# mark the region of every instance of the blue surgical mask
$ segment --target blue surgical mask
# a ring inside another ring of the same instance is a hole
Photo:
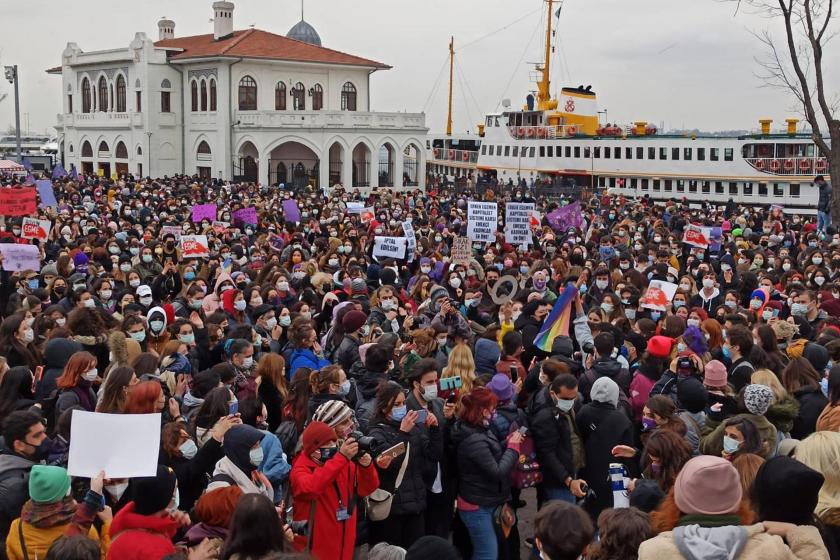
[[[824,377],[823,377],[820,382],[820,387],[822,392],[824,396],[828,397],[828,378]]]
[[[655,322],[658,322],[661,317],[661,312],[659,311],[651,311],[650,315],[651,319]]]
[[[407,412],[407,405],[403,405],[398,407],[394,406],[391,412],[391,416],[392,420],[399,422],[406,416]]]
[[[184,280],[188,282],[190,282],[194,280],[196,276],[194,272],[190,271],[189,271],[184,274]]]
[[[740,447],[741,443],[735,439],[725,435],[723,439],[723,450],[728,454],[732,454],[738,451]]]
[[[731,357],[731,352],[728,346],[724,345],[722,348],[722,352],[724,357],[731,360],[732,356]]]

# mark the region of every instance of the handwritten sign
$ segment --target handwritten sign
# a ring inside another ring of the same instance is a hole
[[[289,200],[284,200],[282,206],[285,219],[288,222],[301,223],[301,212],[298,205],[297,201],[293,199],[287,199]]]
[[[413,262],[416,250],[416,235],[411,220],[406,220],[402,225],[405,237],[407,240],[407,258],[408,262]]]
[[[51,180],[39,180],[35,182],[38,194],[41,200],[39,206],[41,208],[58,206]]]
[[[204,204],[200,205],[196,205],[192,207],[192,220],[194,223],[198,223],[205,219],[211,221],[215,221],[217,216],[217,208],[216,204]]]
[[[235,211],[232,215],[234,223],[238,222],[246,224],[250,224],[254,225],[258,224],[258,221],[256,208],[252,207],[248,207]]]
[[[485,202],[469,201],[468,206],[468,222],[467,237],[472,240],[476,241],[489,243],[495,241],[495,234],[497,229],[498,211],[496,202]]]
[[[461,264],[466,266],[469,262],[471,257],[471,240],[467,237],[455,237],[452,248],[452,264],[455,265]]]
[[[37,194],[36,189],[31,187],[19,188],[4,188],[0,189],[0,215],[7,216],[27,216],[36,212],[37,204]]]
[[[683,243],[705,249],[709,247],[711,235],[710,228],[688,225],[684,232]]]
[[[182,256],[185,258],[196,258],[209,257],[209,243],[206,235],[183,235],[180,240],[182,252]]]
[[[220,221],[213,221],[212,226],[215,232],[220,233],[224,233],[230,226],[230,222]]]
[[[673,283],[659,280],[651,280],[649,285],[644,295],[640,300],[640,307],[650,309],[662,311],[666,311],[667,306],[669,306],[677,290],[677,285]]]
[[[377,258],[385,258],[402,259],[404,258],[407,241],[406,237],[391,237],[377,236],[374,240],[374,247],[373,256]]]
[[[167,235],[170,234],[174,235],[177,243],[181,238],[181,228],[178,226],[169,225],[161,226],[161,238],[163,238]]]
[[[531,243],[532,239],[530,227],[531,219],[531,214],[535,206],[533,203],[507,203],[505,209],[505,242],[517,245],[526,245]]]
[[[161,417],[160,413],[144,414],[122,414],[118,415],[74,410],[72,414],[71,441],[68,460],[68,475],[89,478],[94,477],[103,469],[110,478],[126,478],[156,476],[161,431],[160,427]]]
[[[51,226],[51,222],[48,220],[39,220],[34,218],[24,217],[22,224],[22,232],[21,237],[25,239],[36,239],[40,241],[46,241],[48,237]]]
[[[40,270],[40,255],[38,247],[33,245],[13,244],[0,244],[0,254],[4,256],[3,265],[3,270],[11,272],[18,272],[24,270]]]

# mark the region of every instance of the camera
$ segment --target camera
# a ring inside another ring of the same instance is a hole
[[[348,436],[356,441],[359,447],[359,450],[357,454],[352,460],[356,460],[365,453],[372,453],[373,448],[377,447],[380,443],[374,437],[366,436],[360,431],[353,431]]]
[[[683,356],[678,358],[677,363],[677,374],[681,376],[688,376],[693,374],[695,367],[694,363],[691,358],[687,356]]]
[[[301,520],[299,521],[289,521],[288,525],[293,534],[300,536],[308,536],[309,531],[308,524],[308,520]]]

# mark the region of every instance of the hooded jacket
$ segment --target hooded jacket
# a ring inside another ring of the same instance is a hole
[[[541,466],[544,479],[543,484],[550,488],[565,488],[565,479],[569,476],[574,477],[575,470],[573,448],[570,424],[567,417],[555,405],[549,394],[549,388],[545,387],[533,396],[528,405],[527,414],[538,460]]]
[[[156,334],[149,326],[149,335],[146,340],[147,347],[153,350],[159,355],[163,355],[163,350],[166,344],[170,339],[170,335],[167,330],[168,324],[167,316],[165,310],[161,307],[152,307],[148,312],[146,317],[148,325],[153,320],[163,320],[163,327],[160,332]]]
[[[82,345],[72,340],[64,338],[55,338],[47,342],[44,353],[44,362],[45,370],[41,380],[36,388],[35,395],[36,401],[42,402],[49,397],[51,393],[57,389],[56,380],[62,375],[64,367],[74,353],[84,350]]]
[[[458,495],[469,503],[486,507],[497,507],[510,498],[511,474],[519,459],[519,452],[505,445],[504,441],[500,441],[489,428],[471,426],[457,421],[451,432],[452,442],[456,450],[456,457],[458,468]]]
[[[603,377],[607,377],[615,381],[624,395],[629,395],[632,377],[628,370],[623,368],[622,364],[615,359],[611,358],[599,358],[593,364],[591,369],[584,373],[579,380],[579,392],[583,397],[585,403],[590,402],[590,393],[592,386],[597,379]]]
[[[116,514],[110,528],[111,545],[108,554],[108,560],[141,560],[160,559],[177,552],[171,540],[175,535],[179,527],[178,523],[167,517],[148,516],[135,513],[134,508],[134,502],[131,502]]]
[[[20,516],[21,510],[24,504],[29,498],[28,480],[31,469],[35,462],[14,453],[4,446],[0,455],[0,538],[5,539],[12,521]]]
[[[210,315],[221,307],[222,301],[222,293],[220,289],[222,285],[226,282],[233,284],[233,280],[228,272],[221,272],[216,280],[215,286],[213,292],[206,295],[203,300],[202,307],[205,315]]]
[[[262,440],[264,434],[254,427],[247,425],[239,425],[231,428],[225,435],[223,445],[224,457],[217,463],[213,474],[213,478],[207,488],[208,491],[236,484],[245,493],[261,493],[273,500],[274,494],[273,489],[266,477],[257,471],[257,467],[250,462],[250,451],[257,442]]]

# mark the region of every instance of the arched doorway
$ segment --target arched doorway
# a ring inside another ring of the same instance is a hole
[[[106,141],[102,140],[99,145],[97,152],[98,167],[97,168],[97,175],[104,177],[111,177],[111,168],[110,159],[111,155],[109,146]]]
[[[115,148],[115,159],[117,160],[115,163],[116,173],[120,176],[128,174],[129,170],[128,153],[127,148],[123,141],[118,141]]]
[[[384,186],[393,187],[394,181],[394,167],[396,156],[396,149],[389,143],[385,143],[380,147],[379,154],[379,164],[378,168],[379,182],[379,186]]]
[[[81,159],[82,173],[86,175],[90,175],[94,173],[93,162],[93,152],[91,143],[86,140],[82,143],[81,150]]]
[[[290,141],[276,147],[269,153],[269,183],[273,185],[280,185],[290,186],[295,190],[304,188],[308,185],[319,188],[319,176],[320,160],[317,154],[310,148],[298,142]]]
[[[207,179],[211,177],[212,152],[210,146],[206,141],[202,140],[199,144],[196,151],[196,160],[197,164],[196,171],[199,176],[203,179]]]
[[[403,181],[403,186],[408,187],[415,187],[419,185],[420,175],[421,171],[420,166],[420,147],[411,142],[404,150],[403,155],[403,167],[402,171]]]
[[[329,153],[329,187],[343,182],[342,172],[344,160],[344,147],[338,142],[334,142],[330,148]]]
[[[246,141],[239,149],[237,160],[234,163],[234,180],[249,182],[256,182],[258,179],[258,162],[259,154],[256,148],[252,142]]]
[[[358,143],[353,151],[352,184],[353,188],[369,187],[371,179],[370,169],[371,161],[371,151],[367,145],[363,143]]]

